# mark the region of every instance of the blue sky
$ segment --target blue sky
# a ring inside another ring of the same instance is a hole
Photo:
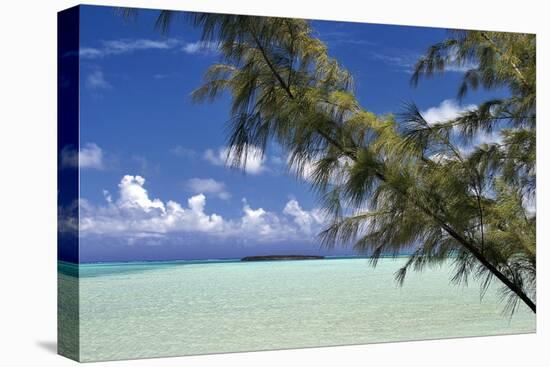
[[[251,158],[246,173],[225,167],[222,160],[225,140],[224,125],[229,117],[227,98],[211,104],[192,104],[189,93],[200,85],[202,75],[217,58],[216,50],[199,42],[199,32],[183,20],[175,22],[167,35],[162,35],[153,27],[157,11],[141,10],[135,20],[124,20],[109,7],[83,6],[81,10],[80,57],[80,129],[81,261],[234,258],[248,255],[285,253],[345,255],[353,254],[349,249],[320,250],[315,235],[324,226],[316,199],[309,191],[307,182],[288,173],[285,164],[286,157],[273,146],[262,160],[258,155]],[[358,98],[364,107],[376,113],[400,112],[404,101],[413,101],[434,121],[451,117],[490,96],[483,92],[472,93],[460,104],[454,99],[462,70],[458,68],[440,77],[422,81],[416,89],[409,85],[410,71],[415,61],[428,46],[445,38],[447,32],[441,29],[319,21],[312,21],[315,34],[327,43],[330,51],[354,76]],[[70,166],[75,157],[67,153],[65,164]]]

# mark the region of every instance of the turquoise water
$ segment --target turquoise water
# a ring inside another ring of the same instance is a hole
[[[177,262],[173,263],[93,264],[80,266],[79,305],[73,299],[61,300],[60,308],[80,307],[79,329],[60,330],[60,334],[71,333],[80,336],[80,360],[89,361],[308,347],[426,339],[535,332],[535,316],[523,305],[512,318],[502,314],[503,307],[495,287],[490,288],[484,299],[480,301],[478,285],[471,281],[467,288],[449,285],[449,266],[427,270],[421,273],[410,273],[402,288],[396,285],[393,274],[407,259],[380,259],[377,268],[370,267],[367,259],[346,259],[244,263],[236,262],[201,263]],[[75,278],[65,266],[59,274],[60,285],[74,286]]]

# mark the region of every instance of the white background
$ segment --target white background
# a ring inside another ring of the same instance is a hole
[[[68,366],[76,363],[55,354],[56,326],[56,12],[78,3],[71,1],[52,0],[36,1],[11,0],[2,2],[0,42],[0,273],[0,364],[4,366]],[[411,366],[541,366],[550,364],[548,267],[549,259],[548,245],[549,173],[549,67],[550,28],[544,1],[518,0],[393,1],[341,0],[323,3],[319,0],[274,0],[270,1],[234,0],[188,0],[120,1],[90,1],[96,4],[238,13],[445,27],[536,32],[538,44],[538,192],[538,318],[536,335],[526,335],[382,344],[361,346],[266,352],[114,362],[109,364],[120,366],[255,366],[259,365],[376,366],[406,365]]]

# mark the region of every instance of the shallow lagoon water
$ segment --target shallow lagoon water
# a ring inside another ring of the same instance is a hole
[[[89,361],[311,347],[472,336],[510,334],[535,332],[536,316],[522,304],[512,318],[502,314],[504,306],[500,300],[496,281],[481,301],[478,284],[471,282],[465,287],[449,284],[450,264],[416,273],[411,272],[401,288],[394,282],[394,274],[407,258],[383,258],[374,269],[367,259],[346,259],[258,262],[184,262],[150,263],[87,264],[78,266],[80,302],[61,297],[60,308],[79,307],[79,329],[63,330],[80,336],[80,361]],[[60,266],[59,280],[61,285],[75,283],[75,267]]]

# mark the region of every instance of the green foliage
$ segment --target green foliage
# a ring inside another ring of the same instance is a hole
[[[510,94],[509,98],[485,101],[474,110],[464,113],[456,119],[434,126],[419,124],[408,131],[409,140],[428,149],[438,140],[434,137],[456,135],[455,139],[471,143],[473,139],[481,134],[497,133],[499,142],[474,146],[472,152],[453,155],[454,162],[461,161],[478,179],[479,184],[473,186],[479,205],[477,241],[485,257],[533,301],[536,296],[536,219],[534,210],[528,208],[528,202],[534,202],[536,182],[536,42],[535,35],[498,32],[474,31],[452,31],[450,39],[429,48],[425,56],[418,61],[411,82],[416,85],[422,76],[430,77],[450,66],[474,65],[464,75],[458,94],[461,99],[469,90],[481,87],[489,90],[495,88],[506,88]],[[503,288],[503,296],[508,297],[507,310],[513,312],[518,301],[517,292]],[[457,149],[450,149],[444,154],[454,153]]]
[[[431,47],[417,65],[412,81],[415,85],[424,76],[431,76],[451,65],[470,66],[459,89],[459,97],[476,88],[508,88],[510,98],[488,101],[452,120],[435,125],[428,123],[414,105],[408,105],[397,120],[392,116],[377,116],[361,107],[354,93],[351,75],[329,56],[326,46],[315,37],[307,20],[196,13],[189,15],[191,22],[203,30],[203,40],[218,43],[220,51],[220,63],[212,66],[205,74],[204,84],[193,93],[195,101],[212,101],[225,92],[231,96],[231,117],[227,127],[229,154],[236,166],[243,166],[249,147],[258,147],[264,153],[272,142],[279,144],[288,154],[290,168],[300,176],[307,171],[313,189],[318,195],[330,222],[319,238],[327,246],[352,245],[357,251],[371,254],[373,265],[381,255],[396,255],[405,250],[415,251],[408,262],[395,276],[402,283],[410,269],[421,271],[424,267],[451,261],[455,264],[454,282],[467,282],[471,276],[482,281],[482,294],[496,277],[502,285],[503,297],[507,297],[507,310],[512,313],[520,299],[535,311],[535,277],[536,271],[535,214],[525,207],[535,188],[535,40],[533,35],[474,31],[453,31],[450,39]],[[503,138],[497,143],[473,145],[478,134],[498,133]],[[463,144],[470,144],[466,152]]]

